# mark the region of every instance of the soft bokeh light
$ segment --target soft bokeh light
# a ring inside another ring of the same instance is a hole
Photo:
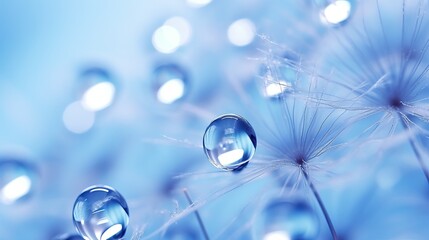
[[[13,203],[22,197],[28,194],[31,188],[32,184],[31,179],[27,176],[23,175],[14,179],[7,184],[1,189],[0,190],[0,200],[6,204],[10,204]]]
[[[115,96],[115,87],[112,83],[108,82],[101,82],[91,87],[85,92],[81,101],[83,107],[89,111],[99,111],[108,107],[111,105]]]
[[[292,237],[291,239],[290,235],[283,231],[273,231],[268,233],[264,236],[263,240],[292,240]]]
[[[162,53],[169,54],[175,52],[180,45],[182,41],[181,36],[179,30],[174,27],[168,25],[164,25],[160,27],[154,32],[154,33],[152,37],[152,43],[156,50]]]
[[[267,84],[265,88],[265,93],[267,97],[275,97],[280,95],[285,92],[285,91],[290,90],[292,85],[290,83],[283,81],[277,81],[279,82],[275,82]]]
[[[186,0],[189,5],[189,6],[199,8],[199,7],[203,7],[209,4],[213,0]]]
[[[180,36],[180,45],[183,45],[187,43],[190,39],[192,35],[192,28],[190,23],[186,19],[182,17],[177,16],[168,19],[165,21],[164,26],[169,26],[176,29]]]
[[[233,45],[240,46],[240,47],[245,46],[249,44],[253,41],[254,38],[256,33],[256,29],[254,24],[251,20],[247,19],[239,19],[234,22],[230,25],[228,29],[227,34],[229,40]]]
[[[336,0],[330,4],[324,9],[322,11],[320,16],[322,20],[323,21],[329,24],[333,24],[334,25],[339,24],[347,20],[350,16],[351,9],[351,5],[349,1],[347,0]]]
[[[162,85],[159,89],[157,93],[157,99],[161,102],[165,104],[170,104],[174,102],[183,97],[185,89],[185,87],[184,83],[182,79],[171,79]]]
[[[95,120],[95,113],[86,109],[83,105],[81,101],[75,101],[66,107],[63,113],[63,122],[65,127],[71,132],[78,134],[84,133],[91,129],[94,124]]]

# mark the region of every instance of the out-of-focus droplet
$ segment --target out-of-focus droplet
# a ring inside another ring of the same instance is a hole
[[[0,201],[5,204],[12,204],[17,202],[30,196],[34,189],[36,173],[34,168],[29,164],[23,161],[17,159],[9,158],[0,158]]]
[[[190,24],[185,18],[177,16],[173,17],[172,17],[166,20],[164,24],[165,26],[169,26],[175,28],[178,32],[180,36],[180,42],[179,44],[180,46],[185,44],[188,42],[192,35],[192,29]]]
[[[213,0],[187,0],[187,2],[189,5],[189,6],[197,8],[203,7],[209,4]]]
[[[188,227],[180,226],[182,227],[173,227],[167,230],[167,231],[163,239],[174,240],[181,240],[198,239],[198,234],[192,229]]]
[[[169,54],[173,53],[181,46],[188,42],[192,35],[192,29],[190,23],[183,17],[176,16],[170,18],[165,21],[163,25],[156,29],[152,36],[152,43],[154,47],[157,51],[162,53]]]
[[[155,30],[155,31],[152,37],[152,43],[156,50],[162,53],[169,54],[175,52],[180,45],[181,41],[180,32],[175,28],[171,26],[165,25],[164,25]]]
[[[119,192],[108,186],[92,186],[83,191],[76,200],[73,209],[73,218],[74,224],[79,233],[86,239],[102,240],[113,239],[119,239],[124,236],[129,222],[129,212],[127,204],[125,200]]]
[[[341,24],[345,22],[349,19],[351,12],[351,4],[349,0],[336,0],[334,1],[330,1],[330,3],[322,9],[320,13],[320,17],[321,21],[327,24],[336,26]]]
[[[223,115],[215,119],[207,128],[204,134],[203,143],[204,150],[211,163],[218,168],[226,170],[238,170],[245,166],[255,153],[257,142],[256,135],[253,128],[248,121],[240,116],[232,114],[226,114],[228,115]]]
[[[240,46],[245,46],[249,44],[253,41],[254,38],[256,33],[256,29],[254,24],[251,20],[243,18],[244,19],[241,19],[237,20],[230,25],[227,31],[227,35],[229,40],[233,45]]]
[[[114,80],[112,76],[106,69],[95,67],[89,68],[82,72],[80,79],[80,83],[82,87],[82,95],[80,100],[83,107],[87,110],[96,112],[104,109],[110,106],[113,102],[115,98],[117,89],[114,83]]]
[[[74,234],[64,234],[55,238],[53,239],[56,240],[84,240],[80,235]]]
[[[157,67],[154,71],[154,75],[152,84],[156,97],[158,101],[164,104],[171,104],[176,102],[183,98],[187,94],[188,88],[189,83],[187,74],[185,70],[181,67],[175,64],[164,64]]]
[[[283,198],[276,198],[266,205],[261,214],[258,220],[258,224],[255,224],[255,239],[275,240],[311,240],[317,237],[319,226],[318,220],[312,208],[304,201],[300,199],[294,198],[287,199]]]
[[[73,133],[79,134],[84,133],[91,129],[94,124],[95,118],[95,113],[84,108],[80,101],[77,101],[72,103],[67,106],[63,113],[63,122],[66,129]]]

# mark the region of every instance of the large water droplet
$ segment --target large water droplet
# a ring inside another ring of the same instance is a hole
[[[280,198],[272,200],[264,209],[260,217],[261,222],[254,225],[256,226],[255,237],[257,239],[272,240],[276,239],[277,240],[297,240],[295,239],[305,240],[316,239],[319,227],[319,223],[313,210],[306,202],[300,199],[293,198],[289,199]]]
[[[226,114],[228,115],[223,115],[215,119],[207,128],[204,134],[203,141],[204,150],[211,163],[218,168],[226,170],[238,170],[245,166],[254,155],[257,143],[256,135],[252,126],[245,119],[240,116],[232,114]]]
[[[73,218],[74,224],[79,233],[86,239],[98,240],[117,239],[121,238],[125,234],[129,219],[129,212],[127,204],[121,194],[112,188],[107,186],[92,186],[83,191],[79,196],[75,202],[73,210]]]
[[[154,76],[152,86],[155,92],[157,100],[165,104],[171,104],[176,102],[183,98],[186,94],[188,89],[187,89],[189,84],[187,74],[183,68],[178,65],[174,64],[164,64],[157,67],[154,71]]]
[[[0,159],[0,201],[5,204],[12,204],[16,202],[26,198],[31,195],[34,188],[35,183],[36,171],[30,164],[20,160],[16,159]]]

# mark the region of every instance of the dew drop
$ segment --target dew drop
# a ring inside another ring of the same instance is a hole
[[[228,115],[223,115],[217,118],[212,122],[210,124],[205,131],[203,139],[203,145],[205,153],[213,165],[218,168],[231,171],[235,170],[239,170],[246,165],[253,156],[255,152],[257,143],[256,135],[253,128],[248,121],[240,116],[233,114],[226,114]]]
[[[112,76],[106,69],[97,67],[91,67],[82,72],[80,77],[81,85],[81,97],[80,102],[84,108],[88,111],[96,112],[104,109],[112,105],[116,94],[117,88],[114,81]]]
[[[154,71],[154,76],[152,84],[156,97],[158,101],[164,104],[172,104],[179,101],[186,95],[189,85],[187,74],[183,68],[176,64],[164,64],[157,67]]]
[[[344,23],[349,19],[351,12],[351,8],[352,6],[349,0],[336,0],[334,1],[330,1],[330,3],[324,7],[320,13],[320,17],[321,21],[329,25],[331,25],[335,26],[340,25]]]
[[[113,239],[119,239],[125,234],[129,219],[129,212],[127,204],[121,194],[114,189],[108,186],[92,186],[83,191],[76,200],[73,209],[73,218],[74,224],[79,233],[86,239],[102,240]]]
[[[5,204],[12,204],[24,199],[30,196],[34,189],[36,173],[34,168],[29,164],[21,160],[13,159],[2,159],[0,162],[0,201]]]
[[[280,198],[272,200],[263,210],[258,221],[261,221],[257,226],[255,233],[255,239],[274,240],[294,240],[296,239],[305,240],[316,239],[319,227],[317,218],[312,208],[303,200],[293,198],[289,199]]]

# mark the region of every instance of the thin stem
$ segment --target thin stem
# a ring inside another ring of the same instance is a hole
[[[322,211],[330,230],[333,240],[338,240],[338,237],[336,233],[335,229],[328,213],[318,192],[314,185],[310,179],[306,170],[302,168],[302,171],[307,183],[310,187],[310,188],[314,195]]]
[[[425,176],[428,183],[429,185],[429,171],[426,165],[425,165],[421,155],[418,150],[416,146],[416,144],[413,138],[411,136],[409,137],[408,138],[409,142],[416,156],[417,160],[420,165],[421,169],[423,172]],[[401,122],[405,130],[410,131],[410,130],[409,126],[404,122],[406,121],[402,118],[401,117]]]
[[[207,232],[201,217],[198,211],[199,210],[195,210],[195,212],[194,212],[197,219],[199,225],[204,236],[205,240],[210,240],[210,239]],[[189,204],[192,205],[193,203],[193,202],[187,190],[185,188],[183,191],[187,199]]]

